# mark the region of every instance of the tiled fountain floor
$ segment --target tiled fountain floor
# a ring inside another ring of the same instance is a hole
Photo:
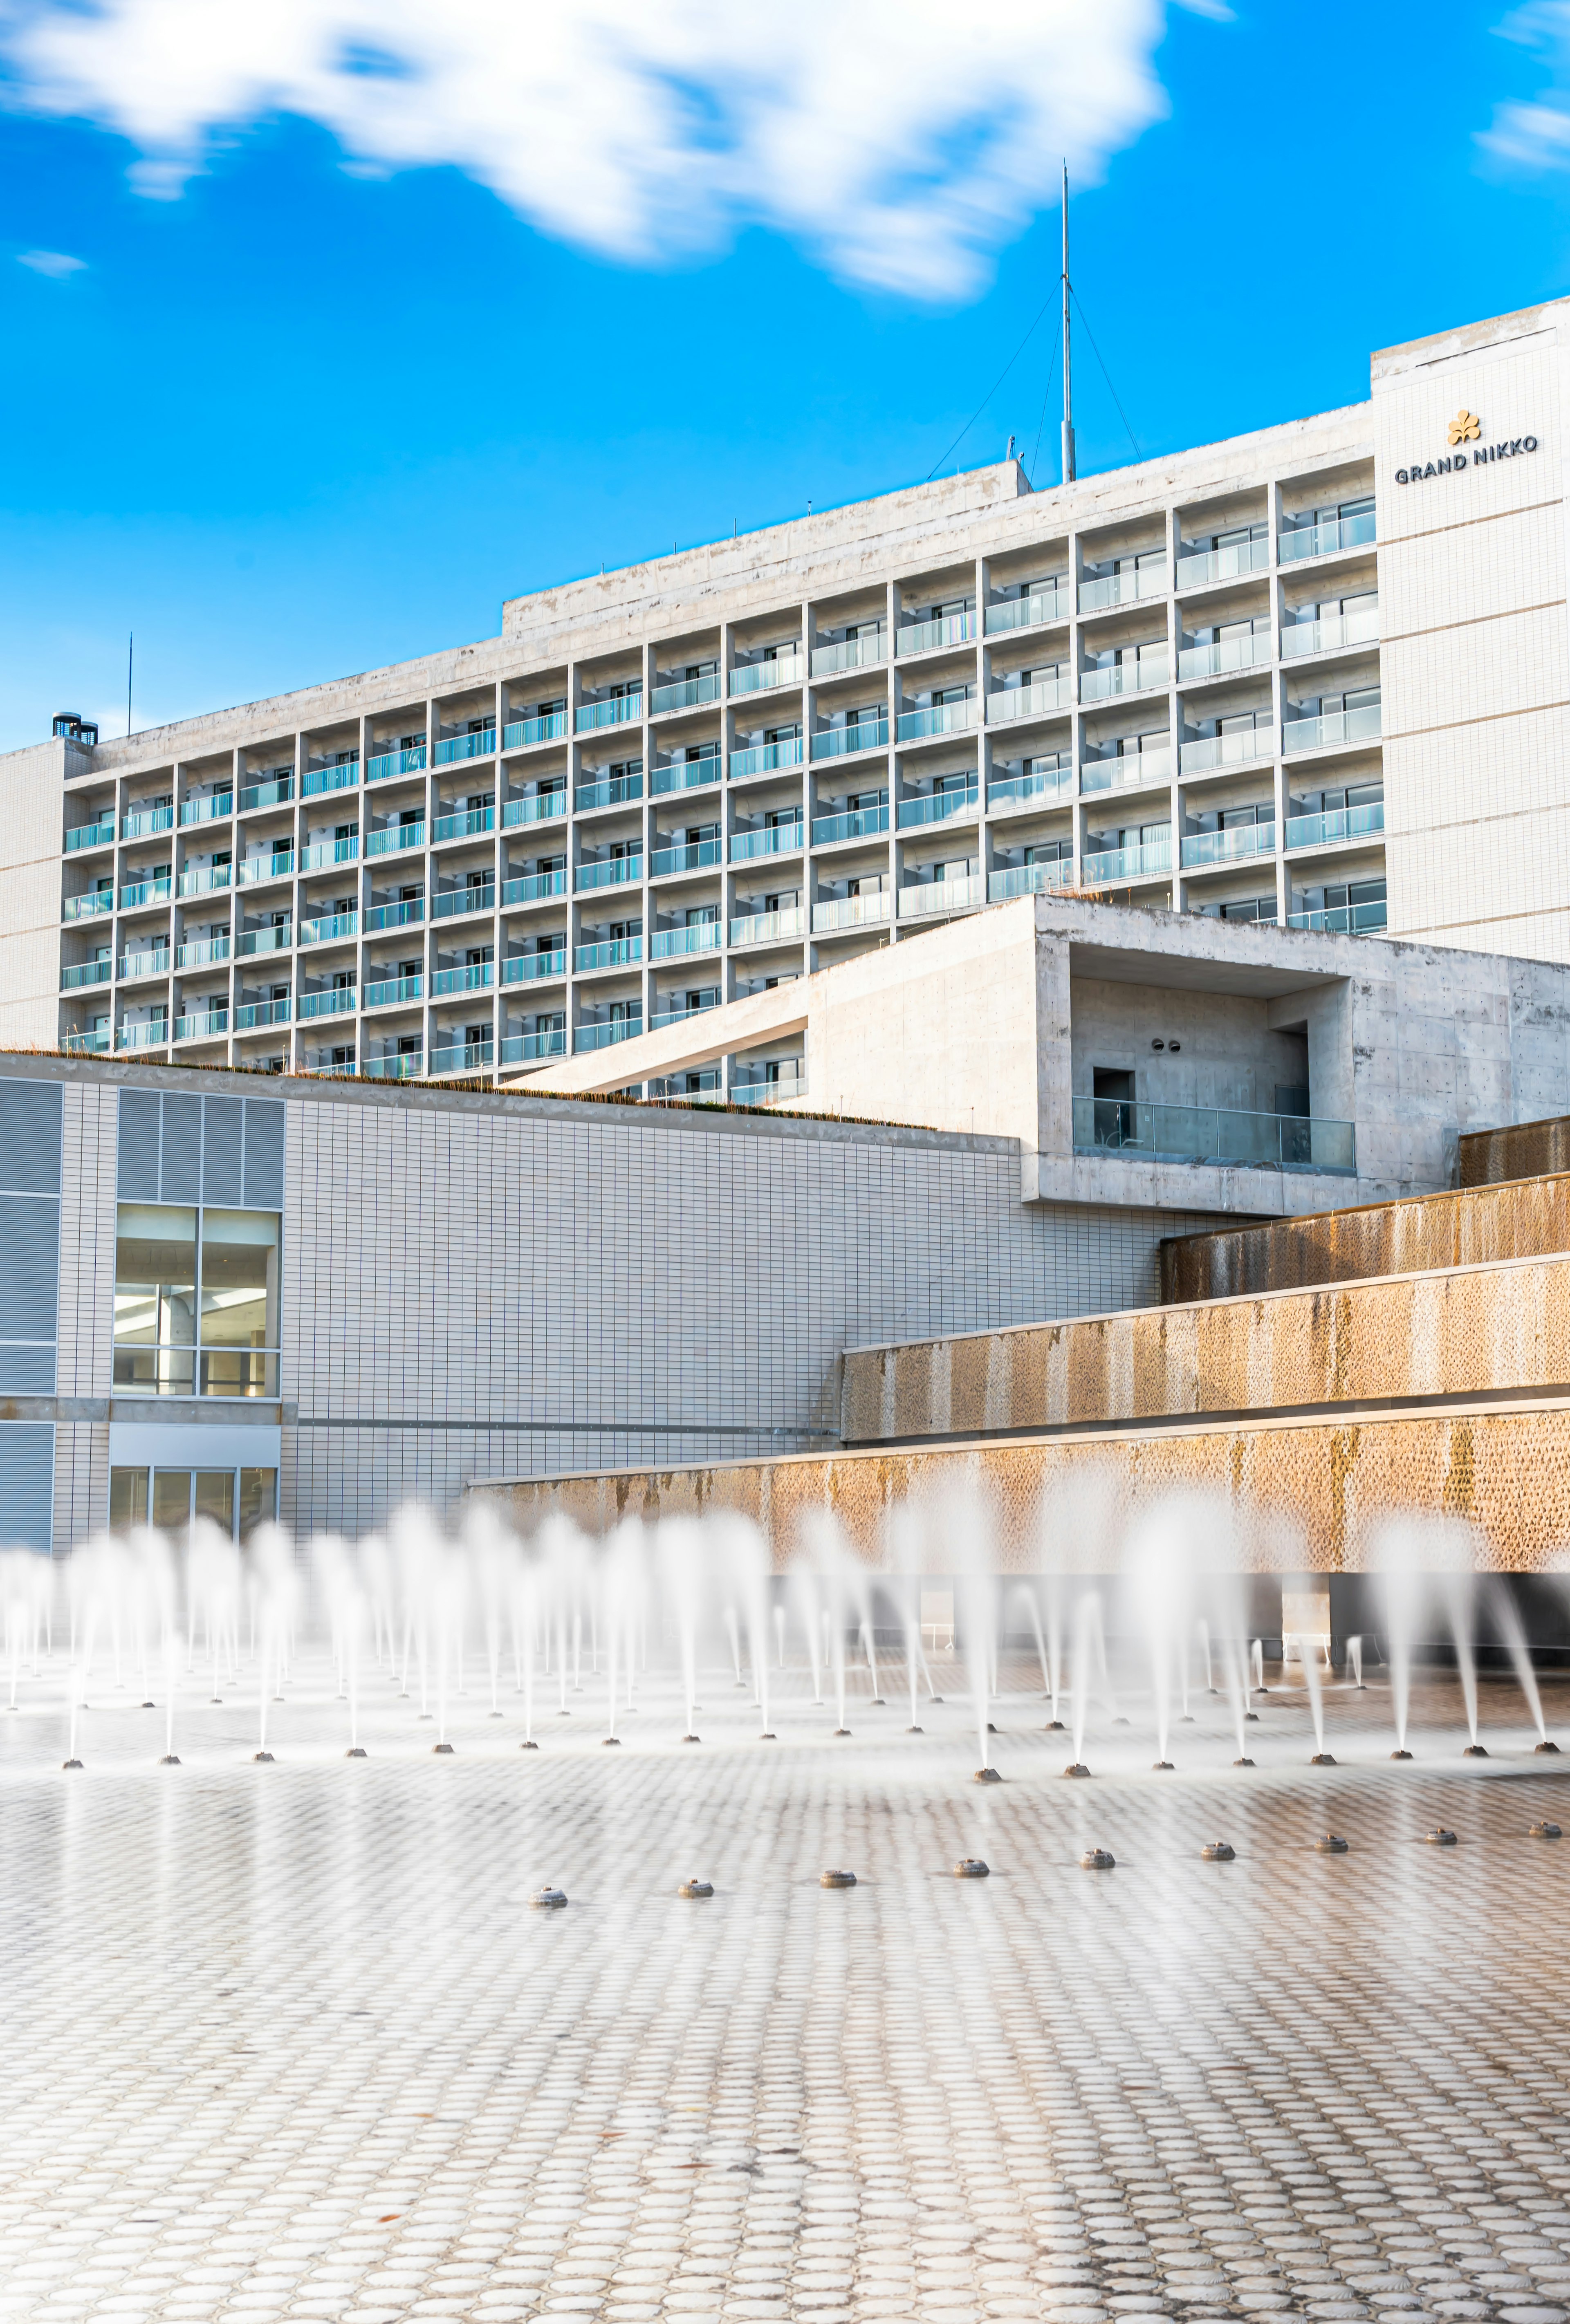
[[[180,1708],[177,1768],[158,1767],[163,1720],[97,1684],[81,1724],[82,1774],[65,1774],[59,1680],[28,1683],[0,1733],[0,2314],[57,2321],[466,2318],[914,2319],[1421,2316],[1546,2324],[1570,2314],[1570,1763],[1534,1758],[1513,1688],[1483,1683],[1486,1761],[1465,1763],[1453,1690],[1418,1687],[1409,1766],[1391,1766],[1384,1689],[1327,1698],[1335,1769],[1316,1769],[1302,1695],[1271,1693],[1242,1773],[1220,1702],[1174,1732],[1175,1774],[1152,1775],[1150,1732],[1090,1724],[1091,1783],[1061,1781],[1067,1748],[1024,1684],[993,1711],[1002,1786],[975,1786],[974,1717],[952,1697],[907,1738],[908,1706],[852,1704],[849,1741],[799,1695],[774,1706],[775,1744],[753,1739],[746,1695],[708,1674],[697,1748],[660,1689],[605,1750],[587,1693],[524,1755],[514,1697],[499,1721],[466,1698],[442,1759],[385,1676],[369,1680],[358,1763],[319,1663],[274,1716],[275,1766],[254,1766],[254,1691]],[[952,1860],[974,1852],[993,1864],[990,1880],[956,1881]],[[1570,1721],[1570,1682],[1547,1681],[1548,1720]],[[572,1899],[552,1914],[524,1901],[546,1879]],[[709,1903],[676,1897],[689,1870],[715,1881]],[[1113,1873],[1078,1868],[1090,1842],[1115,1851]],[[1528,1825],[1556,1812],[1566,1839],[1534,1842]],[[853,1891],[819,1888],[827,1864],[856,1870]],[[1340,1858],[1311,1848],[1328,1825],[1352,1842]],[[1230,1866],[1198,1860],[1213,1836],[1236,1846]],[[1459,1834],[1453,1850],[1423,1844],[1439,1819]]]

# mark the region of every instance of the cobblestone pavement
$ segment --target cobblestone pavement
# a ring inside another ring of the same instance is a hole
[[[1485,1760],[1462,1760],[1458,1700],[1441,1681],[1417,1688],[1410,1766],[1391,1766],[1386,1692],[1332,1689],[1325,1708],[1336,1768],[1315,1768],[1304,1697],[1272,1688],[1242,1771],[1222,1703],[1201,1697],[1159,1775],[1149,1730],[1090,1722],[1088,1784],[1060,1779],[1067,1751],[1020,1667],[993,1714],[1002,1785],[974,1784],[974,1717],[956,1700],[928,1706],[851,1704],[848,1740],[799,1691],[774,1704],[772,1744],[729,1675],[705,1675],[702,1747],[683,1746],[670,1693],[655,1687],[609,1751],[587,1693],[524,1755],[515,1698],[461,1702],[446,1758],[384,1675],[368,1682],[358,1762],[322,1665],[272,1714],[273,1766],[254,1766],[254,1701],[180,1704],[174,1767],[159,1766],[164,1717],[97,1683],[69,1775],[59,1677],[23,1683],[22,1710],[0,1716],[0,2311],[30,2319],[299,2319],[764,2318],[965,2319],[1401,2315],[1555,2324],[1570,2310],[1570,2047],[1565,1955],[1570,1762],[1536,1757],[1513,1687],[1482,1682]],[[1547,1681],[1547,1719],[1570,1718],[1570,1682]],[[565,1911],[529,1908],[545,1881],[567,1890]],[[1532,1821],[1558,1812],[1564,1841],[1529,1839]],[[955,1879],[961,1855],[987,1858],[990,1879]],[[686,1874],[713,1880],[712,1900],[679,1898]],[[1077,1864],[1095,1842],[1117,1857],[1105,1874]],[[829,1865],[857,1872],[853,1889],[819,1887]],[[1351,1842],[1341,1857],[1314,1850],[1327,1827]],[[1200,1860],[1212,1838],[1233,1843],[1234,1862]]]

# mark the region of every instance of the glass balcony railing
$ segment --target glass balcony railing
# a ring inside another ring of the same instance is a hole
[[[61,973],[61,987],[66,991],[107,983],[111,975],[111,963],[106,959],[64,966]]]
[[[654,849],[651,857],[651,875],[655,877],[688,872],[717,865],[722,860],[721,841],[717,838]]]
[[[186,970],[221,964],[227,961],[231,954],[231,938],[226,935],[180,944],[175,952],[175,964],[178,969]]]
[[[641,799],[644,794],[642,773],[579,785],[574,796],[577,811],[582,812],[630,803]]]
[[[174,1025],[174,1039],[178,1042],[215,1038],[227,1034],[230,1013],[226,1006],[204,1012],[177,1016]]]
[[[813,846],[827,845],[878,835],[888,832],[891,825],[891,810],[885,802],[874,807],[852,810],[814,819],[811,828]]]
[[[233,866],[227,862],[186,869],[178,877],[178,892],[181,899],[227,891],[232,885]]]
[[[990,874],[988,881],[988,900],[993,903],[1010,900],[1021,895],[1048,891],[1073,885],[1073,867],[1071,856],[1053,861],[1044,861],[996,870]]]
[[[621,1019],[578,1025],[575,1034],[574,1050],[581,1053],[594,1051],[641,1036],[643,1030],[642,1016],[636,1015]]]
[[[123,1050],[166,1047],[169,1040],[169,1021],[167,1016],[160,1016],[144,1022],[121,1024],[115,1046]]]
[[[1181,862],[1184,869],[1203,869],[1274,853],[1277,829],[1273,821],[1183,835],[1180,847]]]
[[[884,890],[816,903],[812,908],[812,927],[814,934],[831,934],[861,927],[886,924],[891,918],[891,898],[889,890]]]
[[[115,908],[115,897],[112,890],[106,889],[63,899],[62,918],[69,922],[86,919],[112,912]]]
[[[494,911],[495,905],[496,892],[494,880],[482,883],[470,883],[445,891],[438,892],[433,899],[432,919],[443,919],[472,914]]]
[[[502,1061],[505,1064],[531,1063],[566,1054],[566,1033],[563,1028],[554,1028],[535,1033],[503,1037],[501,1047]]]
[[[503,905],[528,903],[551,897],[564,895],[567,891],[567,872],[562,869],[515,877],[503,882],[502,893]]]
[[[1072,708],[1074,697],[1073,680],[1067,677],[993,692],[987,698],[987,722],[993,725],[1046,715]]]
[[[106,1027],[85,1031],[69,1031],[62,1037],[61,1047],[67,1054],[107,1055],[112,1046],[111,1033]]]
[[[64,848],[67,854],[111,843],[115,837],[115,825],[113,817],[71,827],[64,834]]]
[[[981,703],[974,697],[962,701],[929,706],[899,714],[896,720],[896,742],[904,743],[969,730],[981,724]]]
[[[1272,724],[1234,730],[1179,743],[1179,769],[1184,776],[1271,761],[1276,753],[1276,731]]]
[[[422,819],[417,823],[395,825],[371,831],[366,837],[365,853],[367,859],[385,856],[421,848],[425,845],[427,826]]]
[[[357,757],[328,765],[309,766],[305,770],[301,783],[301,798],[328,794],[346,788],[357,787],[360,778],[360,762]]]
[[[567,815],[567,789],[562,787],[513,799],[504,804],[502,820],[503,828],[522,828],[562,818]]]
[[[886,749],[889,739],[888,719],[880,716],[874,719],[864,719],[837,727],[830,727],[813,734],[810,739],[810,757],[814,762],[845,757],[870,751]]]
[[[721,696],[720,677],[716,669],[693,678],[673,681],[655,686],[651,695],[651,711],[657,716],[718,702]]]
[[[988,788],[988,810],[1011,809],[1068,798],[1072,795],[1074,779],[1072,769],[1060,769],[1048,773],[1035,773],[1004,777],[991,783]]]
[[[1292,928],[1339,934],[1371,933],[1383,930],[1388,925],[1388,899],[1380,899],[1360,903],[1299,911],[1289,914],[1288,924]]]
[[[238,807],[242,813],[272,807],[290,802],[293,797],[294,785],[292,776],[282,776],[243,788],[238,794]]]
[[[248,885],[292,876],[295,867],[292,851],[247,857],[236,866],[237,884]]]
[[[514,955],[503,963],[503,983],[511,985],[559,978],[565,976],[567,957],[565,948]]]
[[[174,811],[171,804],[148,809],[133,811],[123,818],[121,831],[122,839],[128,840],[152,835],[172,829],[174,822]]]
[[[496,748],[496,728],[491,724],[477,731],[439,739],[435,746],[434,763],[438,765],[450,764],[494,755]]]
[[[238,938],[238,951],[241,956],[263,955],[290,949],[293,942],[291,924],[286,921],[279,926],[242,931]]]
[[[936,791],[932,794],[903,799],[898,803],[897,826],[903,830],[945,822],[977,810],[979,804],[979,782],[968,786]]]
[[[577,868],[575,887],[580,892],[613,886],[642,882],[643,875],[643,858],[641,852],[623,856],[580,863]]]
[[[656,960],[669,959],[717,951],[721,948],[723,931],[721,921],[716,920],[691,923],[682,927],[653,932],[651,941],[651,958]]]
[[[1355,1176],[1355,1125],[1347,1121],[1075,1095],[1071,1102],[1075,1153],[1148,1161],[1196,1163]]]
[[[826,678],[862,669],[880,666],[886,660],[887,633],[880,628],[876,632],[814,648],[810,656],[811,675],[815,678]]]
[[[497,827],[494,806],[439,816],[435,820],[433,836],[437,843],[456,839],[481,835],[494,831]]]
[[[464,1042],[433,1046],[430,1054],[430,1071],[433,1076],[449,1073],[472,1074],[489,1070],[494,1062],[494,1046],[493,1038],[488,1038],[477,1042]]]
[[[1189,683],[1251,669],[1270,662],[1272,658],[1272,636],[1267,629],[1243,635],[1179,649],[1178,673],[1180,683]]]
[[[121,888],[119,899],[121,909],[132,909],[168,900],[173,893],[172,881],[165,876],[152,880],[136,881]]]
[[[1072,592],[1064,587],[990,605],[985,610],[985,633],[990,636],[1069,619],[1073,609]]]
[[[1309,523],[1283,530],[1279,539],[1279,558],[1282,564],[1338,553],[1345,549],[1372,544],[1376,540],[1376,514],[1371,512],[1318,524]]]
[[[1298,659],[1360,646],[1377,644],[1380,639],[1380,613],[1377,605],[1342,615],[1288,624],[1280,631],[1280,648],[1283,659]]]
[[[180,809],[179,820],[181,827],[229,818],[234,812],[234,794],[232,790],[224,790],[209,797],[185,800]]]
[[[1141,655],[1137,660],[1126,661],[1102,668],[1085,669],[1080,678],[1081,699],[1086,703],[1115,698],[1168,686],[1169,680],[1169,663],[1165,650],[1159,653]]]
[[[649,1019],[651,1029],[660,1029],[697,1019],[721,1004],[719,991],[716,988],[697,997],[690,1002],[684,999],[666,1008],[656,1007]]]
[[[804,754],[802,738],[796,736],[774,742],[750,746],[729,753],[728,770],[732,779],[740,779],[763,773],[797,767],[802,764]]]
[[[580,972],[595,972],[636,964],[643,959],[643,938],[640,936],[579,945],[575,950],[575,968]]]
[[[422,742],[409,748],[381,752],[370,758],[367,763],[367,779],[372,782],[382,781],[425,770],[427,761],[426,744]]]
[[[1170,833],[1159,839],[1131,847],[1096,851],[1084,855],[1081,878],[1086,886],[1115,884],[1169,872],[1171,869]]]
[[[651,788],[652,795],[660,796],[716,783],[721,779],[722,765],[717,747],[695,759],[670,761],[664,765],[655,765],[651,774]]]
[[[353,1013],[358,1005],[357,987],[351,985],[304,992],[300,999],[300,1016],[302,1020]]]
[[[1359,806],[1288,817],[1286,825],[1287,849],[1324,847],[1371,837],[1384,833],[1385,812],[1383,800]]]
[[[1087,757],[1081,766],[1080,788],[1085,795],[1128,789],[1170,784],[1174,760],[1168,747],[1101,758]]]
[[[730,943],[737,947],[802,939],[807,931],[807,914],[804,908],[796,907],[734,918],[730,923]]]
[[[556,712],[510,723],[504,726],[503,737],[503,747],[508,750],[528,747],[565,737],[567,727],[566,712]]]
[[[1210,550],[1181,550],[1176,564],[1176,586],[1179,591],[1240,577],[1269,568],[1270,546],[1267,538],[1233,543]]]
[[[423,923],[426,915],[423,899],[411,899],[370,908],[365,915],[367,932],[373,933]]]
[[[1168,568],[1164,557],[1153,563],[1141,566],[1138,569],[1095,576],[1080,584],[1077,604],[1082,614],[1136,603],[1166,593],[1168,583]]]
[[[256,1029],[277,1024],[286,1024],[291,1021],[291,1003],[288,997],[262,1002],[242,1003],[235,1010],[236,1031],[242,1031]]]
[[[770,826],[732,834],[729,856],[733,862],[756,860],[800,852],[804,843],[804,821],[799,816]]]
[[[963,877],[903,885],[899,892],[899,912],[901,918],[936,916],[975,908],[984,901],[985,882],[979,873]]]
[[[735,1106],[766,1105],[778,1102],[799,1102],[806,1097],[808,1081],[804,1068],[792,1064],[771,1079],[760,1070],[754,1077],[738,1077],[734,1080],[729,1093],[729,1102]]]
[[[973,608],[957,613],[943,616],[923,622],[900,626],[896,632],[896,653],[901,657],[919,654],[974,641],[980,632],[978,615]]]
[[[423,1054],[421,1048],[366,1057],[359,1070],[367,1078],[402,1080],[420,1078],[423,1073]]]
[[[1349,710],[1305,718],[1288,718],[1283,728],[1284,751],[1288,755],[1312,750],[1348,745],[1381,738],[1382,705],[1375,702]]]
[[[494,962],[484,962],[436,970],[431,981],[433,998],[442,998],[472,991],[489,991],[494,984]]]
[[[166,949],[138,952],[123,955],[117,964],[117,974],[122,981],[132,981],[152,977],[166,977],[171,970],[171,953]]]
[[[312,844],[302,849],[300,859],[300,870],[305,872],[356,862],[359,856],[359,839],[356,835]]]
[[[366,983],[363,990],[364,1007],[369,1009],[402,1005],[423,998],[425,981],[422,973],[378,980]]]
[[[730,671],[728,690],[731,698],[801,683],[807,665],[797,650],[790,656],[739,666]]]
[[[300,923],[299,942],[303,946],[356,936],[359,932],[360,916],[356,910],[304,919]]]
[[[642,721],[642,695],[639,692],[582,704],[576,712],[575,731],[581,733]]]

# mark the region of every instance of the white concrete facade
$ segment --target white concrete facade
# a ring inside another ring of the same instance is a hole
[[[1570,784],[1562,442],[1570,302],[1560,301],[1374,356],[1370,401],[1034,494],[1011,462],[508,603],[500,639],[83,750],[63,739],[0,760],[3,1037],[81,1050],[376,1077],[501,1077],[585,1054],[1021,894],[1078,887],[1204,914],[1422,937],[1472,950],[1570,960]],[[651,1092],[775,1102],[804,1094],[798,1046],[788,1037]]]

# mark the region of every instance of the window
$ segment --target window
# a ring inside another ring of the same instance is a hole
[[[233,1537],[246,1538],[256,1526],[276,1517],[278,1472],[272,1468],[210,1469],[115,1468],[110,1471],[110,1526],[119,1531],[151,1521],[166,1531],[181,1532],[196,1516],[206,1518]]]
[[[276,1396],[277,1374],[280,1223],[278,1213],[180,1205],[122,1203],[118,1208],[115,1307],[114,1383],[116,1389],[162,1395]]]

